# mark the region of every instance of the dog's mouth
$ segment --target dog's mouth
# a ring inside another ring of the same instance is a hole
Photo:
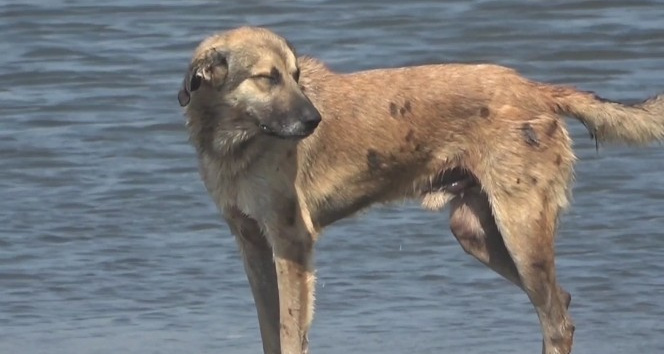
[[[258,126],[261,132],[266,135],[282,139],[289,140],[299,140],[309,136],[313,133],[313,130],[309,131],[277,131],[267,125],[263,124],[259,124]]]

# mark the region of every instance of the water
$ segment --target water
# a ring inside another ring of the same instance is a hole
[[[176,95],[191,52],[200,39],[212,32],[245,24],[268,26],[289,38],[301,53],[316,55],[339,71],[444,61],[495,62],[508,65],[535,79],[576,85],[611,99],[634,101],[664,90],[664,1],[560,1],[525,4],[515,1],[385,1],[381,2],[329,1],[133,1],[91,2],[70,0],[12,1],[0,1],[0,161],[0,353],[258,353],[261,349],[253,305],[235,245],[198,178],[193,150],[188,144]],[[446,214],[424,213],[412,204],[377,209],[329,228],[317,247],[318,276],[317,313],[311,335],[312,353],[539,353],[540,335],[536,317],[524,294],[464,254],[448,231]],[[564,216],[558,243],[559,280],[573,294],[572,313],[577,325],[576,353],[664,353],[664,178],[664,150],[658,146],[641,149],[601,147],[598,153],[580,124],[571,123],[579,160],[573,209]]]

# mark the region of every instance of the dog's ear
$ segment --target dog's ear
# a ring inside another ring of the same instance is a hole
[[[225,55],[217,50],[213,49],[200,58],[196,60],[190,65],[183,81],[182,87],[178,93],[178,102],[183,107],[187,106],[191,99],[191,93],[199,89],[204,80],[216,86],[223,84],[228,71],[228,63]]]
[[[188,105],[190,101],[191,97],[191,92],[196,90],[200,87],[201,81],[201,77],[192,63],[183,81],[182,87],[178,93],[178,101],[180,106],[184,107]]]

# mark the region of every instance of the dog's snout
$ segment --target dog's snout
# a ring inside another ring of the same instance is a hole
[[[317,109],[312,107],[304,109],[301,115],[301,123],[305,126],[307,130],[312,130],[316,128],[319,124],[321,122],[322,118],[320,114]]]

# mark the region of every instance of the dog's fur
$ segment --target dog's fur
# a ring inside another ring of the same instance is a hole
[[[371,70],[349,74],[334,73],[315,59],[297,56],[286,40],[267,29],[244,27],[210,36],[197,47],[178,97],[185,109],[191,141],[197,150],[202,178],[238,241],[256,304],[265,353],[300,354],[308,352],[307,332],[313,315],[314,269],[311,250],[323,227],[373,204],[408,199],[420,200],[425,208],[439,211],[449,202],[451,210],[450,228],[464,250],[524,290],[531,300],[540,319],[544,353],[570,353],[574,328],[567,310],[571,296],[557,284],[554,263],[554,237],[560,212],[568,206],[575,158],[562,114],[579,119],[598,141],[641,144],[664,139],[664,95],[630,106],[605,100],[573,88],[533,82],[502,66],[449,64]]]

